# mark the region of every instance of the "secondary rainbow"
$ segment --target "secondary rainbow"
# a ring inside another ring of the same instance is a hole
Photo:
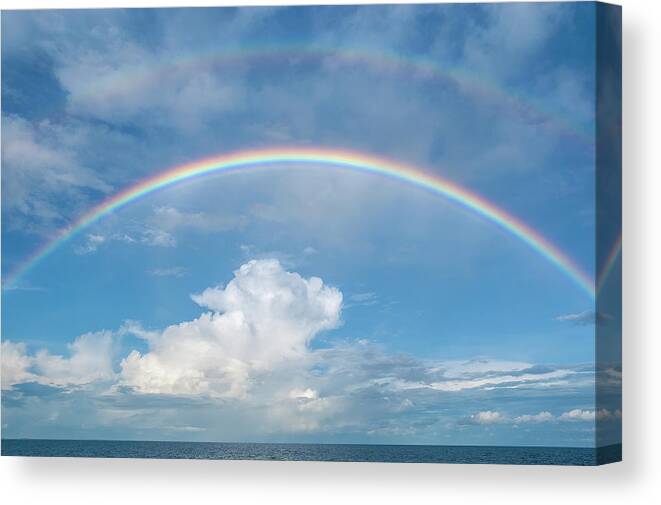
[[[470,191],[438,175],[427,172],[412,166],[366,154],[348,151],[304,148],[279,148],[273,149],[240,151],[211,157],[174,167],[125,189],[91,209],[69,227],[60,231],[58,235],[26,260],[8,279],[8,285],[13,284],[62,245],[107,215],[149,194],[181,183],[216,174],[225,174],[256,169],[275,168],[294,165],[306,167],[311,170],[335,168],[382,175],[417,187],[443,197],[469,210],[495,224],[519,239],[554,265],[594,300],[595,294],[595,282],[571,258],[538,232],[516,217],[506,212],[476,193]]]
[[[537,122],[547,122],[567,137],[589,146],[594,144],[594,133],[576,118],[559,114],[557,110],[546,107],[535,97],[522,94],[521,90],[507,89],[481,75],[471,73],[465,68],[454,65],[448,65],[427,57],[367,47],[322,46],[318,45],[281,43],[265,45],[231,46],[209,51],[169,55],[165,60],[113,68],[104,68],[96,77],[95,86],[81,91],[83,102],[103,97],[110,102],[132,95],[135,89],[144,86],[160,86],[162,82],[202,75],[211,69],[221,69],[231,73],[247,68],[260,68],[274,63],[280,66],[314,63],[320,65],[339,65],[336,72],[346,72],[348,68],[356,67],[401,75],[405,80],[419,79],[423,81],[434,80],[459,85],[463,91],[494,104],[498,104],[503,112],[530,116]]]

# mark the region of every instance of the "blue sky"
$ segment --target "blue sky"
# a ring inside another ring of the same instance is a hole
[[[11,288],[3,289],[3,437],[26,437],[464,444],[593,445],[595,418],[617,423],[617,411],[594,412],[595,348],[594,302],[554,266],[511,235],[441,198],[374,175],[325,170],[311,173],[292,166],[281,170],[211,178],[155,193],[107,217],[55,251]],[[2,279],[30,253],[96,203],[163,169],[207,156],[244,149],[290,146],[348,149],[397,160],[435,172],[482,195],[544,234],[593,276],[595,270],[594,119],[594,7],[590,4],[478,5],[4,12],[2,18]],[[200,57],[230,51],[240,56],[212,65]],[[359,62],[342,55],[358,50],[373,56]],[[278,57],[255,57],[255,51],[281,48]],[[301,57],[309,47],[324,48],[323,56]],[[617,382],[618,370],[600,371]],[[412,65],[424,60],[438,70]]]

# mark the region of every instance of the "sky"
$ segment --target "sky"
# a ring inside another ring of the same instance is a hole
[[[595,331],[620,315],[595,313],[595,301],[563,271],[516,236],[446,198],[380,175],[293,163],[199,179],[154,192],[98,220],[25,270],[25,260],[92,208],[121,191],[175,166],[226,153],[283,147],[350,151],[403,163],[467,188],[524,222],[553,243],[594,279],[597,275],[595,247],[595,7],[591,4],[467,4],[459,5],[55,11],[2,12],[2,436],[36,438],[588,446],[595,444],[595,420],[618,426],[621,411],[595,406],[596,377],[617,389],[621,375],[617,356],[604,368],[595,363]],[[620,229],[601,234],[606,243],[615,242]]]

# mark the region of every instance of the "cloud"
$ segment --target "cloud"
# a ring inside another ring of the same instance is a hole
[[[593,410],[574,409],[556,416],[548,411],[541,411],[536,414],[523,414],[513,417],[497,411],[482,411],[467,417],[461,418],[457,423],[462,425],[513,424],[511,425],[530,424],[548,423],[555,422],[589,422],[621,419],[621,411],[617,410],[612,412],[607,409]]]
[[[612,412],[607,409],[593,410],[573,409],[560,415],[558,419],[561,421],[580,421],[589,422],[618,419],[621,418],[621,411],[617,410]]]
[[[576,371],[569,369],[539,369],[532,366],[517,373],[487,372],[474,373],[470,377],[446,375],[445,373],[438,375],[428,382],[412,381],[398,379],[393,381],[393,388],[400,390],[427,389],[448,392],[458,392],[473,389],[485,390],[527,388],[536,388],[553,386],[575,375]]]
[[[574,323],[580,325],[585,325],[594,324],[596,316],[594,311],[587,310],[577,313],[572,313],[556,316],[554,319],[557,321],[565,321]]]
[[[310,388],[304,389],[306,390],[294,389],[289,392],[289,398],[297,400],[314,400],[318,398],[318,392]]]
[[[351,294],[348,298],[348,303],[344,305],[344,309],[359,306],[372,306],[378,304],[378,297],[376,293],[372,292],[363,292],[361,293],[357,293]]]
[[[229,215],[225,215],[221,213],[189,212],[182,211],[170,206],[163,206],[154,208],[153,215],[148,221],[155,227],[170,232],[180,229],[192,229],[205,232],[217,232],[243,228],[247,223],[247,218],[241,215],[237,216]]]
[[[3,281],[2,290],[5,291],[14,291],[37,292],[42,292],[46,291],[46,288],[39,286],[34,286],[27,283],[7,284],[6,281]]]
[[[9,389],[14,385],[34,380],[35,376],[29,370],[32,365],[33,359],[26,355],[26,347],[24,343],[17,343],[6,340],[1,343],[1,383],[2,389]]]
[[[219,74],[212,66],[198,67],[193,72],[188,65],[177,66],[171,64],[176,54],[175,49],[160,52],[139,44],[119,26],[106,23],[98,23],[88,35],[89,40],[81,46],[71,45],[54,54],[58,61],[55,73],[60,84],[67,93],[67,110],[72,114],[115,123],[138,123],[158,125],[157,120],[184,131],[193,131],[201,129],[209,118],[234,108],[242,101],[241,74],[236,68],[230,73]]]
[[[519,372],[533,368],[533,364],[526,362],[484,359],[472,359],[474,360],[449,361],[443,363],[443,376],[449,378],[472,378],[476,376],[480,376],[492,374]]]
[[[184,267],[177,266],[173,267],[152,269],[149,272],[150,275],[158,277],[174,277],[179,278],[185,276],[186,270]]]
[[[530,5],[522,3],[509,5],[488,5],[482,6],[483,19],[479,26],[471,26],[471,36],[465,38],[463,46],[464,59],[472,67],[479,67],[482,72],[500,78],[512,77],[512,72],[517,72],[526,67],[522,64],[530,58],[534,57],[541,45],[549,39],[562,21],[566,19],[566,11],[562,6],[548,5]]]
[[[128,233],[122,232],[109,234],[95,233],[90,233],[85,236],[84,242],[74,248],[74,252],[79,255],[91,254],[97,252],[100,247],[105,244],[116,243],[122,243],[136,245],[143,245],[153,247],[175,247],[177,244],[175,237],[167,231],[163,230],[140,226],[138,231]]]
[[[472,417],[477,424],[492,424],[501,423],[505,421],[505,417],[499,412],[493,411],[483,411],[479,412]]]
[[[38,377],[37,381],[42,384],[56,386],[82,385],[101,380],[112,380],[115,374],[112,367],[113,345],[113,333],[104,331],[102,332],[84,334],[75,339],[69,346],[69,357],[51,354],[44,350],[37,352],[34,358],[34,367]]]
[[[578,325],[591,325],[597,323],[604,323],[613,319],[611,315],[590,310],[586,310],[578,313],[571,313],[557,316],[553,319],[557,321],[569,322]]]
[[[459,424],[472,425],[470,424],[480,425],[501,424],[507,422],[507,418],[501,413],[496,411],[482,411],[460,420]]]
[[[170,247],[174,247],[176,244],[176,239],[168,232],[164,230],[154,229],[148,228],[143,231],[139,239],[140,243],[151,246]]]
[[[574,409],[564,413],[559,417],[560,420],[565,421],[595,421],[595,411],[578,409]]]
[[[550,412],[546,411],[542,411],[537,414],[529,415],[531,414],[526,414],[515,417],[513,421],[515,424],[532,423],[537,423],[548,422],[554,420],[554,416]]]
[[[322,347],[313,344],[321,332],[341,327],[342,292],[317,277],[305,277],[287,270],[275,259],[250,260],[239,267],[226,285],[211,287],[191,297],[205,311],[198,317],[157,330],[146,330],[136,321],[127,321],[116,331],[84,334],[71,343],[66,357],[43,350],[29,356],[23,344],[3,343],[3,387],[18,394],[11,401],[25,404],[25,396],[39,393],[20,385],[26,381],[48,386],[58,391],[40,400],[66,419],[62,394],[79,399],[99,426],[112,426],[120,433],[140,428],[165,434],[175,432],[244,439],[246,435],[267,437],[274,434],[367,433],[375,440],[414,440],[424,443],[432,440],[440,426],[512,426],[526,423],[531,428],[551,422],[579,421],[591,411],[571,411],[555,416],[544,409],[535,414],[507,414],[507,406],[525,397],[544,402],[546,389],[555,400],[564,392],[571,397],[594,390],[594,377],[580,367],[545,367],[521,361],[481,359],[441,361],[388,352],[367,340],[349,340],[334,334]],[[147,351],[131,350],[119,357],[115,351],[119,338],[130,333],[143,341]],[[467,406],[480,402],[482,411],[466,415]],[[198,427],[207,431],[176,429],[188,426]],[[614,414],[600,413],[602,419],[615,419]]]
[[[166,328],[160,335],[149,340],[150,349],[145,355],[133,350],[121,363],[121,385],[130,387],[142,393],[181,394],[200,394],[228,398],[245,396],[250,388],[250,379],[253,372],[271,370],[284,362],[304,359],[309,352],[308,345],[319,332],[339,326],[342,296],[338,289],[326,286],[317,276],[306,279],[297,274],[285,271],[277,260],[253,260],[241,266],[226,287],[209,288],[192,298],[199,305],[211,310],[196,319]]]
[[[112,366],[114,339],[112,332],[84,333],[68,345],[69,353],[68,357],[52,354],[45,350],[40,350],[34,356],[27,355],[25,344],[8,341],[2,342],[2,389],[8,389],[20,383],[35,382],[44,385],[56,387],[79,386],[98,381],[105,381],[112,380],[115,376]]]
[[[96,252],[101,245],[115,242],[156,247],[175,247],[177,243],[176,232],[183,230],[194,230],[206,233],[225,231],[244,227],[248,220],[243,216],[226,216],[219,213],[191,212],[184,212],[170,206],[163,206],[153,209],[152,215],[140,222],[131,222],[123,226],[121,231],[88,233],[85,237],[84,242],[75,248],[76,254],[82,255]]]
[[[41,225],[59,225],[67,217],[64,213],[68,207],[62,205],[58,198],[67,197],[70,205],[84,199],[84,190],[94,190],[105,194],[112,190],[112,186],[99,177],[94,171],[84,166],[78,158],[77,153],[89,133],[85,126],[79,124],[63,126],[46,120],[32,122],[16,115],[2,115],[2,156],[3,176],[2,199],[4,208],[15,213],[12,226],[28,227],[28,231],[44,232]],[[17,220],[17,216],[30,216],[30,221]]]
[[[76,254],[83,255],[92,253],[97,251],[98,247],[102,244],[106,242],[107,238],[103,235],[90,233],[86,235],[86,239],[84,243],[74,249]]]

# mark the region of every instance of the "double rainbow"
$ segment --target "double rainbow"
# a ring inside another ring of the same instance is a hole
[[[141,181],[104,201],[87,212],[69,227],[60,231],[53,239],[31,256],[8,278],[8,285],[12,285],[62,245],[108,215],[127,205],[159,190],[214,174],[227,174],[254,169],[282,167],[293,164],[314,169],[328,168],[341,169],[381,175],[414,186],[445,198],[495,224],[520,240],[554,265],[594,300],[595,294],[595,282],[567,255],[547,239],[516,217],[499,208],[479,195],[435,174],[429,173],[412,166],[374,156],[348,151],[305,148],[281,148],[279,149],[249,150],[215,156],[171,168],[153,177]]]

